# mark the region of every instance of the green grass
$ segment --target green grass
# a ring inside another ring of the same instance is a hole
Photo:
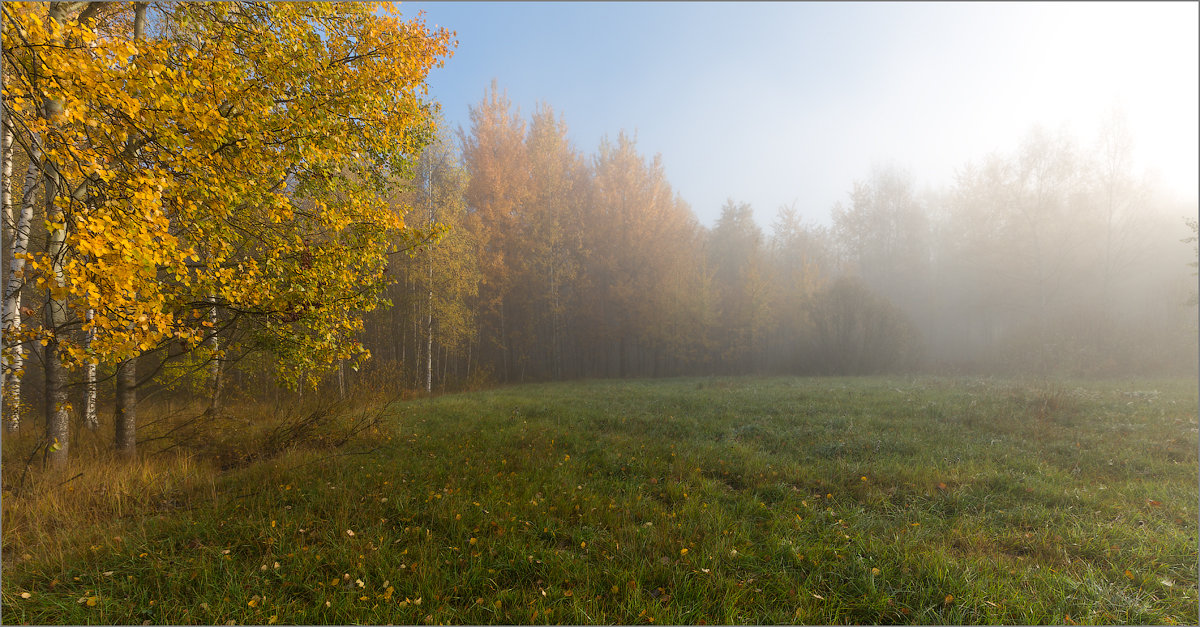
[[[531,385],[393,404],[380,431],[334,452],[307,448],[222,473],[199,469],[140,504],[142,515],[101,515],[63,535],[21,526],[19,512],[6,510],[3,617],[5,623],[603,623],[716,624],[739,623],[1197,623],[1197,390],[1194,380],[1054,383],[976,379],[845,379],[731,378]]]

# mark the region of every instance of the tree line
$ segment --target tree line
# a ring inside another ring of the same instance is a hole
[[[413,223],[448,228],[445,238],[421,254],[396,260],[387,294],[396,307],[368,314],[363,340],[375,357],[372,367],[395,373],[407,389],[454,389],[477,382],[742,373],[859,374],[916,370],[1081,375],[1193,372],[1196,364],[1195,307],[1189,306],[1188,229],[1183,218],[1196,207],[1164,194],[1152,176],[1135,170],[1131,133],[1115,110],[1090,143],[1034,126],[1011,154],[994,153],[962,166],[946,189],[919,189],[912,174],[895,166],[879,167],[854,184],[846,200],[833,207],[830,227],[804,220],[797,206],[780,207],[768,232],[755,223],[752,207],[730,199],[711,228],[703,226],[665,178],[660,158],[640,155],[634,138],[622,132],[587,156],[570,143],[564,119],[542,104],[525,119],[494,82],[470,112],[470,125],[453,137],[444,131],[422,157],[410,202],[418,210]]]

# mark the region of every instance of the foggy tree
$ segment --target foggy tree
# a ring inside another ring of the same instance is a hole
[[[568,330],[566,316],[577,295],[572,288],[578,276],[584,238],[579,219],[586,196],[587,164],[570,144],[565,124],[548,105],[542,105],[532,114],[526,138],[526,151],[529,161],[529,199],[522,213],[520,255],[512,260],[517,274],[516,287],[514,331],[519,337],[520,373],[536,378],[563,377]]]
[[[902,370],[912,366],[917,358],[920,344],[917,330],[903,312],[883,298],[875,294],[855,277],[840,277],[816,294],[810,306],[820,369],[828,374],[869,374]]]
[[[779,207],[768,245],[769,279],[772,291],[774,339],[768,344],[768,358],[773,365],[787,372],[802,372],[811,367],[813,359],[810,354],[809,341],[812,329],[809,317],[808,303],[830,278],[836,266],[827,229],[803,222],[797,209],[794,205]]]
[[[717,334],[723,339],[719,360],[733,371],[754,371],[754,357],[764,351],[769,311],[768,290],[780,287],[769,285],[764,255],[762,230],[754,223],[752,207],[748,204],[728,200],[709,236],[708,253],[713,270],[717,301]]]
[[[1103,257],[1101,264],[1102,272],[1102,306],[1109,307],[1113,304],[1115,284],[1120,279],[1119,275],[1133,259],[1144,251],[1144,241],[1138,241],[1138,220],[1146,195],[1145,185],[1135,179],[1132,162],[1134,145],[1131,133],[1123,115],[1114,110],[1103,123],[1095,152],[1097,163],[1095,167],[1095,183],[1097,187],[1099,212],[1102,223]]]
[[[1188,265],[1194,269],[1200,267],[1200,262],[1197,258],[1200,254],[1200,245],[1196,245],[1200,238],[1198,235],[1198,220],[1194,218],[1184,220],[1185,223],[1191,231],[1190,235],[1182,240],[1185,243],[1193,243],[1193,259]],[[1195,306],[1200,302],[1200,295],[1194,290],[1188,301],[1188,305]],[[1197,277],[1197,272],[1193,271],[1192,275]]]
[[[833,232],[847,264],[871,288],[896,302],[916,303],[925,302],[925,293],[919,281],[928,273],[929,243],[927,214],[916,198],[912,174],[894,167],[875,168],[866,180],[854,182],[849,206],[839,205],[832,210]]]
[[[501,375],[507,381],[512,369],[511,327],[506,320],[509,294],[512,284],[512,257],[520,254],[515,238],[519,232],[519,215],[529,196],[527,155],[524,141],[526,125],[517,111],[510,111],[511,103],[494,81],[481,102],[470,109],[471,129],[462,135],[462,158],[469,177],[467,192],[468,219],[467,226],[474,234],[482,279],[479,290],[480,337],[485,339],[480,345],[481,358],[490,359],[498,355]]]
[[[594,160],[594,193],[583,224],[589,236],[582,289],[587,298],[582,304],[582,325],[593,333],[582,341],[588,344],[599,374],[627,376],[637,373],[652,373],[662,359],[666,330],[673,308],[669,298],[678,258],[685,253],[695,219],[688,208],[674,193],[666,180],[660,155],[648,161],[637,152],[635,140],[622,131],[614,144],[605,137]]]
[[[394,281],[384,293],[393,306],[372,313],[367,317],[363,340],[377,360],[400,370],[388,369],[385,373],[415,387],[421,379],[426,390],[435,385],[446,387],[448,377],[467,378],[471,351],[477,341],[476,298],[481,280],[474,233],[465,227],[467,212],[465,200],[467,175],[446,133],[440,133],[419,157],[412,188],[397,203],[414,209],[405,217],[408,225],[422,232],[444,229],[438,241],[422,249],[391,257],[388,273]]]

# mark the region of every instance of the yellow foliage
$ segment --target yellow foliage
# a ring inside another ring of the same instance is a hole
[[[119,26],[129,21],[133,5],[119,5],[103,20],[52,22],[43,3],[4,4],[5,97],[20,133],[43,138],[47,160],[62,178],[58,200],[67,223],[45,225],[68,230],[60,284],[44,254],[29,254],[33,281],[61,296],[80,321],[90,308],[95,314],[82,328],[94,333],[88,351],[66,336],[58,338],[70,365],[96,360],[114,363],[174,340],[197,348],[212,329],[196,311],[211,299],[239,315],[256,317],[259,338],[281,355],[289,381],[365,351],[349,337],[361,327],[360,313],[373,307],[382,288],[388,255],[413,237],[389,203],[397,182],[406,178],[411,161],[432,135],[434,106],[423,100],[426,73],[450,54],[450,33],[428,30],[420,19],[404,22],[386,4],[381,15],[374,3],[156,4],[158,32],[135,41]],[[47,98],[58,99],[63,113],[48,119],[38,113]],[[45,338],[54,330],[24,329]],[[73,45],[46,46],[53,40]]]

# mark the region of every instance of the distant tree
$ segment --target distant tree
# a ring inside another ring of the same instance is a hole
[[[1098,225],[1103,243],[1100,265],[1100,305],[1105,312],[1111,309],[1114,301],[1116,284],[1122,279],[1122,275],[1139,256],[1147,254],[1144,230],[1139,229],[1139,215],[1144,212],[1148,189],[1146,185],[1135,178],[1133,167],[1133,138],[1124,115],[1115,109],[1103,122],[1095,152],[1095,163],[1091,164]]]
[[[499,362],[501,375],[507,381],[513,369],[512,326],[508,316],[514,279],[513,274],[514,258],[522,254],[520,240],[522,215],[530,197],[529,165],[525,142],[526,124],[494,80],[481,102],[470,108],[471,129],[461,133],[462,159],[469,178],[466,195],[468,211],[466,226],[472,233],[477,246],[478,264],[482,276],[478,306],[482,359]]]
[[[519,294],[514,300],[514,332],[519,336],[521,372],[537,378],[563,377],[568,328],[566,315],[579,296],[573,286],[578,276],[585,237],[580,224],[589,174],[586,162],[570,143],[565,122],[547,105],[540,105],[532,115],[525,140],[529,164],[530,196],[522,214],[520,255],[513,259]]]
[[[582,226],[590,238],[586,246],[583,289],[588,298],[582,305],[581,325],[593,331],[588,341],[600,370],[594,374],[628,376],[637,373],[651,374],[661,367],[672,317],[679,303],[671,298],[675,272],[694,239],[695,219],[687,205],[675,195],[664,175],[661,155],[647,161],[637,150],[635,140],[622,131],[614,142],[604,138],[594,159],[592,197]]]
[[[429,393],[435,385],[445,385],[449,369],[463,367],[458,376],[466,377],[467,357],[477,338],[477,314],[474,306],[481,279],[474,233],[465,227],[467,174],[449,137],[442,130],[421,155],[416,166],[411,188],[397,200],[397,208],[409,208],[405,223],[421,232],[442,234],[434,243],[391,258],[388,271],[392,282],[384,293],[392,307],[368,315],[363,341],[379,359],[399,364],[404,372],[414,377],[406,383],[423,387]],[[389,376],[403,376],[392,371]]]
[[[765,351],[770,311],[769,292],[780,287],[770,285],[765,256],[763,233],[754,221],[752,206],[727,200],[710,234],[708,246],[709,261],[714,273],[717,313],[717,334],[721,347],[720,362],[735,372],[753,371],[755,358]]]
[[[871,288],[897,302],[922,302],[924,295],[918,284],[928,271],[930,245],[928,216],[917,199],[911,174],[895,167],[876,168],[867,180],[854,182],[849,206],[837,205],[832,212],[833,232],[850,271],[858,275]]]
[[[1200,247],[1197,243],[1200,238],[1198,235],[1198,220],[1195,218],[1184,219],[1186,224],[1193,234],[1182,240],[1185,243],[1193,243],[1193,249],[1192,260],[1188,265],[1195,270],[1200,264]],[[1195,307],[1200,301],[1200,296],[1194,290],[1187,304]],[[1192,275],[1197,277],[1197,272],[1193,271]]]
[[[825,227],[803,223],[797,208],[793,205],[779,207],[768,245],[768,282],[771,287],[773,338],[765,349],[772,363],[790,372],[799,372],[811,367],[811,356],[807,351],[807,340],[811,333],[808,304],[814,296],[831,278],[836,267],[830,235]]]
[[[920,350],[920,340],[915,327],[904,313],[886,300],[873,293],[858,279],[851,277],[840,277],[817,294],[810,305],[816,351],[821,370],[833,374],[866,374],[904,370],[914,365]]]

